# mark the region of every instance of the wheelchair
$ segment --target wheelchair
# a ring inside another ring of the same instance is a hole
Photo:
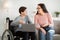
[[[9,20],[11,19],[8,17],[6,19],[6,27],[7,27],[5,31],[3,32],[2,36],[2,40],[18,40],[23,39],[23,35],[22,37],[23,33],[22,31],[15,32],[15,31],[18,26],[12,26],[10,25],[13,20]],[[30,36],[29,34],[29,38],[30,40]]]
[[[11,19],[8,17],[6,19],[6,27],[7,27],[5,31],[3,32],[1,40],[20,40],[21,37],[22,39],[22,34],[24,33],[21,32],[15,32],[15,28],[16,30],[17,26],[12,26],[10,25],[13,20],[9,20]]]
[[[6,27],[7,27],[5,31],[3,32],[2,36],[2,40],[14,40],[13,36],[13,32],[12,34],[11,30],[9,30],[9,23],[10,25],[9,21],[10,23],[9,19],[10,20],[7,16],[6,21]]]

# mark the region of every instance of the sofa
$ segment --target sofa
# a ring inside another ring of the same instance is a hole
[[[60,20],[53,20],[54,22],[54,26],[55,34],[53,36],[53,40],[60,40]]]

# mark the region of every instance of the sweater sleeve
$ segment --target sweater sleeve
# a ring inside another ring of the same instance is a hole
[[[12,25],[17,26],[15,25],[19,25],[19,22],[20,18],[18,17],[16,17],[11,24]]]
[[[52,15],[48,13],[47,17],[48,15],[48,19],[49,25],[53,26],[54,25]]]
[[[29,17],[28,15],[27,17],[29,25],[30,24],[32,24],[32,22]]]
[[[36,27],[36,28],[40,28],[40,26],[38,22],[38,18],[36,14],[34,17],[34,23]]]

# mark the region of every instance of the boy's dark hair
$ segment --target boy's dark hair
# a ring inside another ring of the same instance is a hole
[[[23,6],[19,8],[19,12],[21,15],[21,12],[24,12],[27,8]]]

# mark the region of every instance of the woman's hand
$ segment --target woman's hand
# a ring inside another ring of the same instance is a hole
[[[48,26],[48,24],[44,24],[42,27]]]
[[[42,28],[39,29],[43,32],[42,33],[46,34],[46,31]]]
[[[26,23],[22,20],[18,21],[21,23],[19,24],[24,24]]]
[[[38,30],[40,30],[40,26],[39,26],[35,28]]]

